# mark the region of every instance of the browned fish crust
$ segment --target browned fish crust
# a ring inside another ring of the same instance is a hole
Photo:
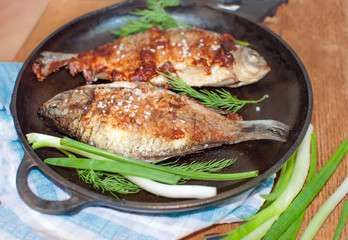
[[[153,27],[147,31],[119,39],[118,41],[97,47],[93,50],[80,52],[77,56],[67,60],[57,60],[53,61],[48,64],[40,61],[34,63],[32,69],[40,82],[50,73],[56,71],[62,66],[66,65],[72,75],[82,71],[87,83],[93,82],[98,75],[102,75],[102,79],[107,79],[111,81],[148,81],[155,76],[157,76],[157,71],[166,72],[176,72],[175,66],[180,63],[190,67],[195,66],[203,66],[206,74],[210,74],[212,65],[216,65],[223,67],[232,68],[234,60],[231,50],[235,50],[236,46],[235,39],[228,33],[221,35],[217,33],[196,28],[192,28],[183,30],[174,30],[162,31],[155,27]]]
[[[162,160],[171,157],[195,152],[200,150],[225,144],[233,144],[245,141],[260,139],[269,139],[283,141],[288,129],[285,125],[273,120],[247,121],[233,120],[207,108],[196,101],[186,96],[181,96],[163,88],[159,88],[150,83],[115,82],[110,84],[92,85],[87,85],[59,94],[44,104],[39,111],[39,115],[45,119],[56,129],[81,141],[118,154],[146,161]]]
[[[208,138],[213,139],[218,142],[227,140],[225,129],[218,129],[213,127],[215,121],[219,120],[223,124],[231,123],[229,119],[217,113],[213,114],[202,105],[186,96],[181,96],[176,94],[172,94],[168,91],[163,89],[159,90],[151,84],[144,84],[139,86],[134,90],[110,91],[110,89],[100,89],[96,88],[93,94],[93,99],[89,104],[87,109],[81,117],[81,121],[84,128],[92,128],[97,116],[101,124],[144,136],[149,135],[169,141],[178,139],[182,139],[189,136],[192,142],[206,142]],[[77,108],[76,110],[80,109],[81,105],[73,105],[71,109]],[[201,113],[187,114],[189,112],[196,112],[198,107]]]

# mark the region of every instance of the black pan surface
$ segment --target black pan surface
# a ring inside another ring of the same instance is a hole
[[[272,69],[270,73],[262,80],[256,84],[229,90],[240,99],[258,99],[267,93],[269,98],[258,104],[245,106],[240,113],[245,120],[264,119],[272,119],[280,121],[290,126],[290,133],[286,143],[262,140],[215,148],[184,157],[182,161],[189,162],[193,160],[205,160],[238,157],[236,163],[222,172],[237,172],[253,170],[259,170],[259,177],[247,180],[219,182],[197,181],[191,181],[186,184],[200,184],[218,187],[218,195],[209,199],[191,200],[177,200],[158,197],[143,191],[137,194],[129,195],[119,195],[119,200],[107,193],[103,193],[94,189],[80,180],[74,170],[70,169],[48,166],[43,163],[44,158],[61,155],[53,149],[41,149],[33,151],[26,140],[25,135],[31,132],[37,132],[60,136],[60,134],[45,125],[38,117],[37,110],[43,103],[58,93],[84,84],[83,76],[79,75],[75,77],[70,76],[67,70],[62,70],[51,75],[43,82],[38,82],[31,69],[33,63],[42,51],[78,52],[83,50],[90,49],[114,40],[114,36],[110,34],[109,30],[119,28],[123,23],[124,17],[132,10],[146,7],[145,1],[127,1],[86,15],[71,22],[54,32],[35,49],[25,62],[17,80],[13,95],[11,108],[14,118],[16,128],[26,153],[18,171],[17,182],[18,191],[29,206],[43,212],[57,214],[72,213],[88,206],[105,206],[121,210],[146,213],[160,213],[186,211],[201,208],[218,202],[249,189],[268,177],[280,168],[296,149],[303,138],[310,122],[312,111],[312,91],[310,81],[303,64],[291,48],[281,39],[265,27],[229,12],[211,8],[198,1],[183,1],[182,6],[168,9],[170,14],[190,25],[222,33],[229,33],[239,40],[250,42],[253,48],[265,57]],[[40,199],[30,191],[27,185],[27,179],[28,173],[33,167],[37,167],[49,178],[72,195],[71,199],[61,202],[53,202]]]

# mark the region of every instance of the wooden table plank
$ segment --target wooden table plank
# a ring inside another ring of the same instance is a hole
[[[284,39],[296,52],[306,67],[312,83],[314,98],[314,106],[312,122],[317,136],[317,171],[324,165],[333,154],[343,140],[348,138],[348,39],[348,1],[342,0],[327,1],[323,0],[312,1],[308,0],[290,0],[288,4],[281,6],[274,18],[264,24]],[[348,157],[346,157],[322,191],[308,208],[300,230],[300,237],[305,228],[323,203],[337,188],[348,174]],[[343,205],[343,200],[329,217],[316,236],[316,239],[332,239]],[[192,235],[184,240],[196,240],[201,239],[208,233],[220,232],[225,233],[235,228],[238,224],[225,224],[221,226],[216,226]],[[347,223],[340,239],[348,239]]]
[[[5,62],[12,61],[16,55],[18,51],[22,46],[25,42],[27,38],[31,33],[34,27],[37,23],[48,4],[50,0],[18,0],[14,1],[0,1],[0,46],[2,46],[0,49],[0,61]]]
[[[314,95],[314,107],[312,123],[317,134],[318,142],[317,164],[319,169],[326,163],[343,140],[348,138],[348,69],[348,0],[319,0],[315,1],[307,0],[290,0],[288,4],[282,6],[274,17],[263,23],[284,39],[296,52],[305,65],[311,79]],[[30,36],[17,55],[15,61],[24,61],[30,53],[42,40],[59,27],[73,19],[86,13],[112,4],[120,0],[109,1],[101,0],[97,1],[85,0],[51,0],[44,14]],[[300,233],[303,233],[304,229],[319,208],[336,189],[347,175],[348,163],[348,158],[346,157],[323,190],[308,208]],[[343,203],[342,201],[329,217],[315,239],[331,239],[339,218]],[[213,226],[183,238],[187,240],[194,240],[203,239],[206,234],[216,232],[225,233],[239,225],[235,223]],[[342,239],[348,239],[347,225],[342,233]]]
[[[348,138],[348,44],[348,2],[343,0],[326,1],[322,0],[313,1],[307,0],[290,0],[289,3],[279,8],[275,17],[271,21],[263,23],[280,36],[293,48],[305,65],[312,83],[314,98],[314,106],[312,122],[318,139],[317,166],[318,170],[327,162],[342,141]],[[300,236],[314,215],[325,201],[337,188],[348,174],[348,158],[346,157],[323,190],[308,208],[300,230]],[[316,236],[316,239],[332,239],[343,205],[343,200],[329,217]],[[192,235],[184,240],[195,240],[202,239],[205,234],[216,232],[225,233],[235,228],[238,224],[225,224],[221,226],[216,226]],[[343,231],[341,239],[348,239],[347,225]]]
[[[277,14],[278,22],[274,24],[268,24],[268,27],[280,35],[297,53],[305,65],[310,77],[313,89],[314,99],[314,106],[312,122],[318,139],[317,168],[320,169],[332,155],[342,141],[348,138],[348,127],[347,123],[348,115],[348,72],[347,68],[348,64],[348,2],[344,0],[337,0],[327,1],[323,0],[315,1],[293,0],[286,6],[280,9]],[[308,209],[301,227],[300,236],[308,224],[310,220],[325,201],[337,188],[348,174],[348,158],[346,157],[323,190],[313,202]],[[328,218],[317,235],[317,239],[332,239],[343,205],[343,200]],[[348,239],[348,232],[346,226],[340,239]]]
[[[116,3],[121,2],[121,0],[100,0],[96,1],[90,0],[50,0],[50,1],[45,11],[42,15],[38,23],[28,38],[19,51],[14,59],[15,62],[22,62],[26,60],[26,59],[35,48],[39,44],[47,37],[56,30],[72,20],[85,14],[95,10],[100,9],[104,7],[110,6]]]

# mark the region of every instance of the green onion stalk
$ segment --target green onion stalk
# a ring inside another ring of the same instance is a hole
[[[272,225],[279,217],[288,207],[296,196],[301,190],[306,180],[306,179],[310,165],[310,151],[311,135],[313,131],[313,127],[314,126],[310,125],[304,138],[302,142],[298,148],[296,156],[296,160],[293,167],[292,174],[286,189],[281,193],[279,197],[274,200],[268,207],[262,210],[253,216],[245,219],[248,221],[237,228],[228,233],[223,239],[230,239],[228,240],[237,239],[235,240],[244,239],[261,239],[266,233]]]
[[[122,189],[122,186],[129,186],[133,189],[128,192],[137,192],[138,190],[132,185],[126,184],[124,179],[125,178],[147,191],[156,195],[173,198],[206,198],[215,196],[217,191],[216,187],[195,185],[176,185],[192,179],[220,181],[233,180],[256,177],[259,171],[253,171],[238,173],[225,173],[227,174],[214,173],[234,163],[236,159],[224,159],[217,161],[209,161],[202,163],[195,162],[189,165],[179,166],[175,164],[171,165],[159,165],[150,163],[146,163],[138,160],[115,154],[72,139],[66,137],[62,138],[36,133],[29,133],[27,138],[33,149],[44,147],[56,148],[66,154],[68,158],[49,158],[45,159],[45,163],[57,166],[74,168],[78,170],[79,176],[88,183],[92,183],[96,188],[107,189],[118,189],[119,192],[125,193],[128,189]],[[116,175],[110,175],[110,173],[118,174],[124,177],[116,178]],[[107,186],[112,183],[116,184],[120,187]],[[85,157],[81,158],[75,157],[72,153]],[[103,175],[106,179],[102,179]]]

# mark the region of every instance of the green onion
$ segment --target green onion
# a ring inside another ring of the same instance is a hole
[[[279,239],[280,240],[295,240],[302,223],[303,219],[305,215],[305,211],[302,212],[302,213],[289,227],[282,235]],[[316,164],[316,135],[313,131],[311,138],[311,162],[309,172],[308,171],[307,183],[315,176]]]
[[[124,175],[130,175],[147,178],[153,180],[169,184],[177,184],[181,178],[180,176],[149,168],[138,165],[128,163],[118,162],[116,165],[114,161],[106,160],[95,159],[79,158],[45,158],[45,163],[52,165],[80,169],[85,169],[89,170],[110,172],[117,173]]]
[[[310,164],[310,150],[311,134],[314,126],[310,125],[304,138],[297,151],[296,160],[293,169],[291,177],[289,181],[288,186],[282,193],[271,205],[264,209],[259,212],[250,218],[250,220],[241,225],[237,228],[228,233],[224,239],[228,239],[230,240],[234,239],[238,240],[244,238],[244,237],[249,238],[249,235],[254,236],[258,236],[260,239],[271,226],[274,221],[287,209],[291,202],[301,190],[303,185],[305,182]]]
[[[262,207],[259,211],[261,211],[266,208],[273,203],[275,199],[280,196],[281,193],[285,191],[290,179],[291,175],[293,171],[293,167],[296,160],[297,151],[295,151],[291,157],[288,160],[282,167],[279,175],[278,180],[275,185],[273,190],[274,191],[269,194],[265,195],[261,195],[261,197],[265,199],[266,201]],[[252,220],[256,216],[254,215],[249,217],[243,218],[243,220],[248,221]]]
[[[246,218],[247,222],[228,233],[224,239],[261,239],[265,240],[270,239],[275,239],[286,240],[295,239],[299,229],[307,207],[323,187],[326,183],[345,156],[348,151],[348,140],[343,141],[339,148],[321,170],[314,176],[316,165],[316,136],[312,133],[312,151],[310,161],[311,162],[308,177],[307,184],[299,194],[295,193],[301,190],[303,184],[299,184],[300,182],[304,183],[305,174],[308,170],[306,161],[300,163],[300,160],[309,158],[309,152],[302,149],[304,142],[308,143],[308,137],[310,130],[309,128],[306,135],[298,150],[298,154],[289,183],[285,191],[268,206],[252,217]],[[312,239],[328,215],[339,202],[345,197],[348,192],[348,175],[339,188],[327,201],[318,212],[308,227],[302,239]],[[305,168],[305,171],[301,171],[301,167]],[[304,154],[301,158],[298,156]],[[344,228],[341,225],[339,229]],[[343,216],[342,219],[348,218]],[[281,176],[285,177],[285,173]]]
[[[279,238],[279,240],[295,240],[297,236],[299,230],[302,224],[303,219],[305,214],[305,210],[289,227]]]
[[[215,196],[218,190],[214,187],[195,185],[170,185],[164,184],[157,182],[152,181],[148,179],[132,176],[126,176],[128,179],[143,189],[156,195],[171,198],[185,198],[183,199],[192,198],[206,198]]]
[[[235,40],[235,42],[237,42],[239,44],[247,47],[251,45],[250,43],[245,41]]]
[[[276,215],[270,218],[259,226],[254,230],[249,233],[249,234],[242,238],[242,240],[254,240],[259,239],[266,234],[267,231],[269,230],[273,223],[277,220],[278,216],[279,215]]]
[[[326,201],[320,208],[311,221],[305,230],[301,238],[301,240],[312,240],[328,216],[344,197],[347,195],[348,191],[348,175],[339,187]]]
[[[218,174],[208,173],[218,171],[225,167],[234,163],[235,159],[225,159],[218,161],[211,161],[201,164],[196,163],[185,165],[181,167],[176,164],[163,166],[144,162],[111,153],[66,137],[62,139],[60,138],[38,133],[29,133],[27,138],[33,149],[44,147],[51,147],[59,150],[66,154],[69,158],[48,158],[44,162],[60,166],[78,168],[79,175],[85,182],[89,182],[99,188],[112,192],[114,190],[121,193],[128,192],[121,187],[129,184],[124,184],[123,180],[115,175],[111,179],[106,172],[115,172],[120,173],[123,177],[140,186],[145,190],[156,195],[175,198],[204,198],[211,197],[216,195],[216,187],[212,187],[196,185],[185,185],[175,186],[171,184],[177,183],[179,178],[181,183],[189,179],[216,180],[232,180],[257,176],[258,171],[253,171],[242,173]],[[77,158],[70,153],[74,153],[90,159]],[[108,184],[115,181],[118,187],[113,187]],[[99,176],[104,175],[108,176],[102,180]],[[164,184],[156,181],[164,182],[169,184]]]
[[[342,210],[341,215],[338,222],[334,235],[333,240],[339,240],[340,238],[341,233],[347,220],[348,216],[348,200],[345,200],[344,205]]]
[[[295,152],[286,163],[282,168],[276,185],[274,188],[273,192],[267,195],[260,195],[267,201],[262,208],[266,208],[268,206],[283,193],[288,185],[292,172],[295,163],[297,151],[295,151]]]
[[[136,165],[143,166],[148,168],[178,175],[185,178],[194,179],[223,181],[228,180],[234,180],[246,178],[255,177],[258,175],[258,171],[252,171],[240,173],[222,174],[218,174],[199,172],[189,171],[177,168],[173,168],[166,166],[157,165],[149,163],[144,162],[123,156],[112,153],[89,145],[66,137],[64,137],[60,142],[62,146],[64,146],[86,152],[88,152],[94,155],[101,156],[108,159],[128,163],[132,163]]]
[[[334,172],[348,151],[348,140],[344,140],[338,149],[330,159],[325,165],[306,186],[286,210],[273,225],[270,229],[265,236],[264,240],[271,239],[278,239],[299,216],[305,211],[307,207],[320,191]]]
[[[311,139],[312,137],[311,146],[311,163],[308,175],[307,182],[310,182],[315,175],[316,167],[317,156],[316,151],[316,134],[314,133],[312,133]]]

